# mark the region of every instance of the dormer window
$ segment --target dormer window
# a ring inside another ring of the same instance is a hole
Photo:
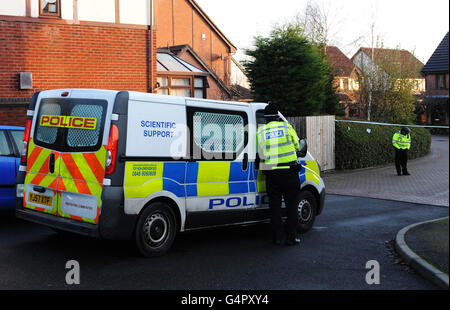
[[[60,6],[61,8],[60,0],[39,0],[40,17],[54,17],[59,18],[60,16]]]

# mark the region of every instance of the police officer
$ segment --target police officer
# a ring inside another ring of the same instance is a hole
[[[298,192],[300,188],[300,183],[298,173],[301,167],[297,162],[297,153],[300,147],[297,134],[290,124],[282,121],[278,114],[278,108],[274,103],[269,103],[264,110],[264,116],[267,123],[258,129],[257,136],[259,155],[261,161],[258,168],[266,175],[266,188],[269,199],[269,205],[271,213],[271,222],[273,237],[273,244],[281,245],[284,234],[283,224],[281,216],[281,205],[283,196],[286,206],[287,218],[285,230],[286,234],[286,244],[291,245],[299,244],[300,240],[297,236],[298,213],[297,209],[298,205],[297,198]]]
[[[408,151],[410,149],[411,143],[410,130],[408,127],[404,127],[399,131],[394,134],[392,142],[395,149],[395,164],[398,176],[402,175],[410,175],[407,169]]]

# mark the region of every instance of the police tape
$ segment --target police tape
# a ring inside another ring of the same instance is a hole
[[[357,123],[363,124],[374,125],[394,126],[407,127],[412,127],[431,128],[436,128],[449,129],[449,126],[444,126],[424,125],[419,125],[399,124],[392,124],[388,123],[372,122],[358,121],[344,120],[335,120],[335,122]]]

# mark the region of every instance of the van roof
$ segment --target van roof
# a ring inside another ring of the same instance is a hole
[[[151,98],[154,99],[164,100],[166,102],[174,104],[185,104],[185,100],[193,101],[197,102],[214,103],[230,105],[245,106],[249,106],[264,107],[267,103],[251,102],[224,101],[216,100],[195,98],[164,95],[149,93],[132,91],[128,91],[130,99],[137,100],[147,100]],[[45,98],[52,97],[60,97],[63,92],[76,93],[77,96],[81,93],[89,93],[98,95],[101,93],[111,95],[111,93],[117,94],[116,93],[120,92],[116,90],[92,89],[56,89],[52,90],[42,91],[40,95]]]

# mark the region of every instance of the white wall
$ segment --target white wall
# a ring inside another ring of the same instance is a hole
[[[71,20],[73,19],[73,0],[61,0],[61,17],[62,19]]]
[[[39,17],[39,1],[41,0],[32,0],[31,3],[31,16],[34,17]]]
[[[115,21],[115,0],[78,0],[78,19],[81,21],[109,22],[114,23]]]
[[[150,23],[149,19],[150,11],[149,5],[149,0],[120,0],[120,23],[131,24],[149,25]]]
[[[0,0],[0,15],[5,15],[22,16],[26,16],[26,0]]]
[[[232,60],[230,61],[231,65],[231,74],[230,76],[231,84],[235,84],[239,85],[248,89],[250,89],[250,85],[246,76],[238,66]]]

